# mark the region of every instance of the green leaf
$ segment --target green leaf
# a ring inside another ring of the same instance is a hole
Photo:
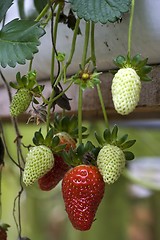
[[[40,0],[34,0],[34,4],[38,13],[40,13],[48,2],[48,0],[38,1]]]
[[[124,151],[125,157],[127,161],[133,160],[135,157],[133,153],[129,151]]]
[[[119,146],[124,143],[127,139],[128,138],[128,134],[123,135],[119,140],[118,139],[116,145]]]
[[[39,145],[43,144],[44,142],[44,138],[41,132],[41,128],[39,131],[35,132],[33,139],[33,143],[38,146]]]
[[[34,21],[28,20],[22,20],[14,19],[14,20],[5,25],[0,32],[0,63],[2,67],[6,67],[8,65],[11,67],[15,67],[17,63],[20,64],[25,64],[26,60],[30,60],[33,58],[33,54],[37,53],[38,52],[38,48],[36,47],[41,44],[40,43],[38,39],[44,35],[45,31],[40,27],[40,23]]]
[[[95,136],[98,143],[99,143],[102,147],[105,142],[101,136],[99,136],[95,131]]]
[[[111,143],[111,139],[112,141],[111,137],[112,137],[111,133],[109,129],[105,129],[104,133],[103,134],[104,140],[105,138],[106,143]]]
[[[13,3],[13,0],[0,0],[0,22],[1,22],[5,15],[7,11]]]
[[[121,149],[125,149],[129,148],[135,144],[136,140],[130,140],[126,142],[122,145],[121,144]]]
[[[121,17],[122,13],[128,12],[130,8],[130,5],[131,1],[129,0],[87,0],[89,1],[83,0],[69,0],[70,4],[71,3],[73,11],[75,11],[80,19],[81,18],[82,18],[87,21],[92,20],[90,21],[96,22],[100,22],[104,24],[108,22],[114,22],[118,20]]]
[[[126,58],[123,56],[119,55],[116,59],[113,60],[114,63],[117,67],[122,68],[125,66],[126,62]]]
[[[117,139],[118,129],[117,125],[116,124],[113,128],[111,135],[112,142],[113,141],[115,141]]]

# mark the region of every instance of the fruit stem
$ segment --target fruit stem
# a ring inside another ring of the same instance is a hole
[[[82,142],[82,112],[83,96],[83,91],[81,87],[81,84],[79,87],[78,105],[78,134],[79,144],[83,143]],[[87,53],[89,41],[90,29],[90,22],[86,22],[85,35],[83,51],[81,65],[83,70],[85,68]]]
[[[135,6],[135,0],[132,0],[131,4],[131,8],[130,19],[129,23],[128,38],[128,55],[130,59],[131,57],[131,41],[132,35],[133,21],[134,12]]]
[[[50,3],[46,4],[46,5],[40,13],[35,20],[35,22],[37,22],[41,20],[41,18],[43,18],[47,12],[50,7],[50,5],[53,3]],[[29,71],[33,70],[32,69],[33,58],[32,60],[31,58],[29,65]]]
[[[108,127],[109,129],[109,124],[107,114],[104,103],[101,90],[100,85],[101,84],[97,84],[97,89],[98,95],[100,102],[102,110],[105,123],[107,129]]]
[[[52,85],[53,83],[54,85],[54,76],[55,60],[55,54],[57,55],[55,47],[56,46],[57,34],[59,20],[62,7],[62,4],[59,4],[56,15],[55,20],[54,29],[52,41],[53,45],[52,52],[51,69],[50,77]],[[53,13],[55,9],[56,8],[53,8]]]
[[[58,77],[54,84],[54,86],[56,86],[60,80],[63,74],[65,75],[64,78],[66,78],[66,73],[67,69],[71,63],[75,50],[76,42],[79,28],[80,20],[81,19],[77,19],[76,22],[73,36],[72,41],[71,49],[70,51],[70,55],[64,67]]]
[[[91,28],[91,59],[94,66],[96,69],[96,61],[95,46],[95,25],[92,21]],[[107,114],[104,103],[101,90],[100,85],[101,84],[97,84],[97,89],[98,95],[100,102],[104,118],[105,124],[106,124],[106,128],[109,128],[109,124]]]

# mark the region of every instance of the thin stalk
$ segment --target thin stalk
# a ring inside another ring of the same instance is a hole
[[[61,78],[63,75],[64,74],[66,74],[67,69],[71,63],[72,61],[73,56],[75,51],[76,42],[78,34],[79,27],[80,21],[80,19],[77,19],[76,22],[73,36],[72,41],[72,43],[69,57],[64,67],[61,72],[57,78],[57,79],[54,84],[55,87],[59,82]]]
[[[128,55],[130,59],[131,56],[131,41],[132,35],[133,21],[134,12],[135,6],[135,0],[132,0],[131,4],[131,8],[130,19],[129,23],[128,38]]]
[[[41,18],[43,18],[49,9],[51,4],[55,1],[52,1],[52,3],[48,3],[43,9],[40,14],[39,14],[35,20],[36,22],[37,20],[37,22],[41,20]],[[33,70],[32,69],[33,58],[32,60],[31,58],[29,65],[29,71]],[[44,28],[46,26],[45,24]]]
[[[50,77],[52,85],[54,84],[54,77],[55,61],[55,55],[59,55],[58,54],[56,50],[56,46],[57,34],[58,26],[60,15],[62,8],[62,4],[59,4],[56,15],[55,19],[54,30],[52,34],[53,24],[53,18],[52,21],[51,27],[52,41],[52,46],[53,44],[52,53],[51,68],[51,70]],[[54,9],[53,9],[52,14],[53,16],[53,13]],[[58,61],[59,65],[60,65],[60,64]],[[59,67],[61,66],[57,66]]]
[[[78,134],[79,144],[83,143],[82,142],[82,112],[83,96],[83,91],[81,87],[82,86],[79,86],[79,90],[78,103]],[[89,42],[90,28],[90,22],[86,22],[85,34],[84,45],[83,50],[81,66],[83,70],[85,67],[87,55],[88,46]]]
[[[94,67],[96,67],[96,61],[95,46],[95,25],[92,21],[91,30],[91,57]],[[105,123],[106,127],[109,128],[109,124],[107,114],[105,107],[105,105],[103,99],[102,93],[101,91],[100,84],[98,84],[97,87],[98,96],[99,98],[102,110]]]
[[[97,84],[97,89],[98,95],[100,102],[102,110],[105,123],[107,129],[108,127],[109,129],[109,124],[107,114],[105,107],[105,105],[103,99],[101,90],[100,85],[101,84]]]

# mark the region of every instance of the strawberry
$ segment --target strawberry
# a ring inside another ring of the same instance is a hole
[[[66,172],[70,169],[69,165],[64,162],[63,158],[57,155],[54,155],[55,162],[54,165],[51,170],[44,175],[38,180],[39,188],[44,191],[49,191],[55,187],[63,178]]]
[[[69,170],[65,175],[62,182],[62,192],[66,210],[69,218],[73,226],[77,229],[82,231],[89,230],[94,220],[95,215],[99,205],[103,197],[105,184],[101,175],[97,167],[89,165],[79,165]]]
[[[140,98],[141,86],[141,81],[150,81],[151,79],[146,75],[151,71],[151,67],[146,65],[148,59],[141,60],[141,57],[138,53],[137,55],[132,58],[132,60],[128,55],[126,58],[122,56],[118,56],[116,60],[114,60],[114,63],[120,68],[113,78],[111,89],[114,106],[117,112],[122,115],[126,115],[132,112],[136,107],[138,103]]]
[[[117,137],[118,132],[118,128],[115,124],[112,131],[109,130],[111,129],[106,129],[103,134],[103,138],[102,138],[96,134],[96,138],[102,147],[99,152],[97,158],[97,165],[100,172],[103,177],[104,182],[108,183],[109,184],[114,183],[119,178],[123,171],[125,167],[126,161],[134,159],[134,155],[132,152],[128,151],[124,151],[124,150],[133,146],[136,141],[137,140],[132,140],[126,141],[128,137],[127,133],[120,138]]]
[[[14,117],[15,117],[19,115],[27,110],[30,104],[32,99],[32,95],[28,89],[22,88],[21,90],[20,88],[14,96],[11,103],[10,108],[10,114]]]
[[[122,150],[118,147],[113,145],[108,144],[102,148],[99,153],[97,159],[97,165],[100,172],[103,177],[104,182],[108,183],[109,184],[114,183],[119,177],[123,171],[125,166],[126,161],[125,156]]]
[[[0,227],[0,240],[7,240],[7,235],[8,227],[11,227],[7,224],[1,224]]]
[[[41,177],[45,174],[53,167],[54,163],[54,157],[52,151],[47,147],[43,145],[39,145],[41,146],[36,146],[31,149],[28,153],[26,158],[26,162],[23,177],[23,182],[28,186],[32,184]]]
[[[139,101],[141,88],[141,83],[140,78],[137,74],[135,70],[131,68],[123,68],[125,69],[120,69],[115,75],[112,82],[112,86],[111,88],[112,92],[112,96],[114,104],[116,111],[122,115],[126,115],[133,111],[137,105]]]

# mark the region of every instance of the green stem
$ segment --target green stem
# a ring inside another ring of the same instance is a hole
[[[91,58],[94,66],[96,67],[96,61],[95,46],[95,24],[96,23],[92,22],[91,27]]]
[[[128,53],[129,59],[131,56],[131,41],[132,35],[133,21],[134,12],[135,6],[135,0],[132,0],[131,7],[130,20],[129,24],[128,37]]]
[[[95,25],[92,21],[91,30],[91,57],[94,67],[96,67],[96,61],[95,46]],[[103,99],[102,93],[101,91],[100,84],[98,84],[97,87],[98,96],[99,98],[102,110],[105,123],[106,127],[109,128],[109,124],[107,114],[105,107],[105,105]]]
[[[85,37],[84,45],[83,50],[82,60],[81,65],[83,70],[85,68],[86,60],[88,47],[89,41],[90,26],[90,22],[86,22]]]
[[[56,86],[60,80],[64,73],[66,73],[67,69],[71,63],[75,50],[76,42],[79,28],[80,20],[81,19],[77,19],[76,22],[73,36],[72,41],[71,49],[70,51],[70,55],[67,62],[66,63],[66,64],[59,75],[55,83],[54,82],[54,86]]]
[[[54,77],[55,61],[55,56],[56,52],[55,51],[57,36],[58,25],[61,11],[62,9],[62,4],[59,4],[56,15],[55,19],[54,30],[53,35],[54,47],[52,49],[52,57],[51,66],[51,70],[50,77],[52,85],[53,85],[54,81]]]
[[[79,86],[79,90],[78,101],[78,134],[79,144],[83,143],[82,142],[82,110],[83,96],[83,89],[82,91],[81,86]]]
[[[50,4],[47,4],[43,9],[40,14],[39,14],[35,20],[36,22],[37,20],[37,22],[41,20],[41,18],[43,18],[47,12],[50,7]],[[32,69],[33,58],[32,60],[31,58],[29,65],[29,71],[33,70]],[[46,26],[45,24],[44,28]]]
[[[105,105],[103,99],[101,90],[100,85],[101,84],[97,84],[97,89],[98,95],[100,102],[102,110],[105,123],[107,129],[108,127],[109,129],[109,124],[107,114],[105,107]]]
[[[78,103],[78,134],[79,144],[83,143],[82,142],[82,112],[83,96],[83,91],[81,87],[82,86],[79,86],[79,90]],[[82,57],[82,61],[81,64],[83,70],[85,67],[87,55],[88,46],[89,42],[90,28],[90,22],[86,22],[85,35],[83,51]]]

